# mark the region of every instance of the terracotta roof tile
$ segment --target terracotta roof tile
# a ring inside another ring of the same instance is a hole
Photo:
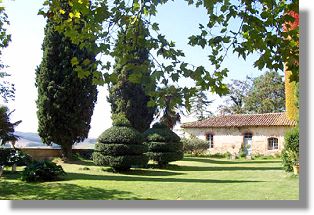
[[[236,127],[259,126],[295,126],[297,121],[290,120],[287,118],[285,113],[267,113],[265,114],[241,114],[227,115],[210,117],[204,120],[186,123],[181,125],[182,128],[200,128],[221,127]]]

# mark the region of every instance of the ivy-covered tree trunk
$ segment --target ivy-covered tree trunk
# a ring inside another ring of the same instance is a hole
[[[93,84],[92,73],[96,70],[90,67],[91,75],[85,78],[80,79],[74,70],[71,63],[74,58],[82,61],[95,62],[95,54],[90,51],[82,50],[76,45],[75,45],[61,33],[55,31],[54,22],[48,19],[45,31],[45,36],[42,48],[43,52],[42,62],[36,71],[36,85],[38,89],[37,109],[38,123],[38,129],[39,135],[44,143],[49,145],[53,143],[60,145],[65,159],[70,160],[72,156],[72,145],[76,142],[82,141],[87,138],[90,127],[91,118],[97,97],[97,86]],[[89,68],[82,68],[87,70]]]
[[[149,128],[154,116],[156,108],[154,107],[148,107],[148,102],[150,101],[150,97],[146,95],[145,90],[149,91],[144,84],[149,85],[153,88],[154,84],[150,85],[151,80],[150,75],[150,71],[151,63],[149,59],[149,51],[145,45],[147,43],[146,38],[148,34],[145,25],[140,20],[129,26],[128,25],[127,30],[121,29],[119,33],[114,54],[115,58],[115,65],[114,72],[118,78],[113,84],[109,85],[109,95],[108,100],[111,104],[112,114],[124,114],[131,123],[132,127],[141,132],[143,132]]]

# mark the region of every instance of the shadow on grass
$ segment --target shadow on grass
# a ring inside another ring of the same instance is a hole
[[[73,164],[85,166],[94,166],[96,165],[92,162],[94,161],[88,160],[70,160],[72,161],[67,161],[64,163],[69,164]]]
[[[282,168],[280,167],[251,167],[233,166],[210,166],[212,167],[204,166],[185,166],[179,165],[181,166],[175,165],[169,165],[165,168],[168,170],[181,171],[222,171],[256,171],[263,170],[267,171],[272,170],[282,170]]]
[[[216,160],[208,158],[202,158],[188,157],[184,157],[184,159],[182,160],[186,161],[201,162],[205,163],[222,164],[256,164],[273,163],[281,163],[281,161],[279,160],[253,160],[245,161],[247,160],[241,161],[234,161],[220,160]]]
[[[179,178],[167,178],[147,177],[127,176],[119,174],[113,175],[98,175],[84,174],[72,173],[68,173],[67,179],[70,180],[92,180],[113,181],[123,181],[144,182],[165,182],[186,183],[242,183],[259,182],[263,182],[265,181],[244,180],[227,180],[205,179],[201,179]]]
[[[90,187],[74,185],[61,182],[47,183],[27,183],[23,182],[1,181],[0,179],[0,199],[3,200],[17,199],[24,200],[30,199],[35,200],[99,200],[109,200],[113,199],[120,200],[147,200],[149,199],[139,198],[131,192],[124,191],[113,189],[105,189]]]
[[[132,175],[149,176],[167,176],[182,175],[186,173],[181,173],[169,171],[162,171],[154,170],[144,169],[146,170],[140,169],[142,170],[133,169],[133,170],[122,172],[119,174],[126,175]]]

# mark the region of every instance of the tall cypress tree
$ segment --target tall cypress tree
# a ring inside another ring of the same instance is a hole
[[[149,59],[149,50],[147,47],[147,42],[148,30],[142,21],[138,20],[134,24],[130,25],[125,29],[121,29],[118,35],[118,38],[116,42],[116,47],[114,52],[115,60],[114,72],[117,76],[117,80],[109,86],[109,95],[108,100],[111,104],[111,108],[112,114],[124,114],[130,122],[133,128],[141,132],[143,132],[149,128],[154,116],[156,108],[146,106],[151,98],[145,94],[145,84],[150,82],[151,63]]]
[[[71,159],[72,155],[72,145],[76,142],[82,141],[87,138],[90,127],[91,118],[97,97],[97,86],[92,84],[92,76],[80,79],[72,67],[71,60],[75,57],[78,59],[87,59],[91,62],[95,62],[95,55],[89,51],[82,49],[75,45],[61,33],[55,31],[54,22],[48,19],[45,31],[45,38],[42,46],[43,54],[42,62],[36,70],[36,85],[38,89],[38,96],[37,103],[38,129],[39,135],[45,144],[55,143],[60,145],[65,159]]]

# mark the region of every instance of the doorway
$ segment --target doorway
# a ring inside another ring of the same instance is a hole
[[[252,152],[252,133],[245,133],[244,136],[244,148],[246,156],[251,156]]]

